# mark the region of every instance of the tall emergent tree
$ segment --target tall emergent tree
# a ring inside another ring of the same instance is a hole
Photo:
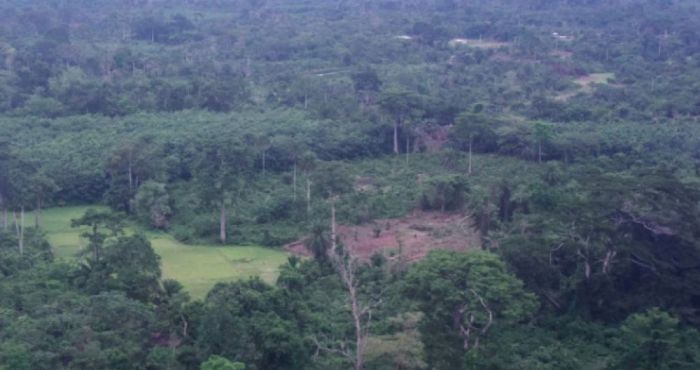
[[[472,174],[472,157],[475,144],[483,149],[487,149],[490,141],[494,139],[494,128],[496,124],[496,120],[490,118],[482,113],[472,113],[469,112],[460,114],[457,118],[455,126],[452,133],[454,139],[460,148],[466,147],[468,154],[468,174]]]
[[[352,182],[347,171],[341,163],[324,163],[316,172],[314,184],[318,189],[318,193],[326,199],[330,205],[331,222],[330,247],[326,252],[327,258],[332,264],[340,279],[347,294],[354,332],[354,343],[351,349],[341,345],[341,348],[330,348],[317,341],[317,346],[321,349],[328,351],[337,351],[345,356],[352,363],[355,370],[360,370],[364,368],[366,344],[369,335],[368,326],[376,302],[361,297],[359,271],[360,261],[347,249],[342,246],[337,233],[336,214],[336,203],[341,195],[352,191]]]
[[[197,162],[197,170],[195,175],[200,186],[200,193],[204,203],[219,208],[219,240],[222,244],[226,243],[228,234],[227,230],[228,216],[228,209],[240,195],[245,185],[245,174],[252,168],[250,152],[243,143],[231,138],[217,138],[203,143],[203,147]]]
[[[419,116],[422,109],[422,100],[420,96],[411,92],[396,90],[389,90],[382,93],[379,98],[379,105],[388,117],[392,118],[393,126],[393,150],[394,154],[399,154],[399,129],[411,119]]]

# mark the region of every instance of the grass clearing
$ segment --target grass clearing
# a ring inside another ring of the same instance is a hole
[[[253,246],[185,245],[166,233],[162,232],[145,231],[154,249],[161,257],[162,277],[178,280],[194,298],[202,299],[217,282],[233,281],[254,276],[258,276],[270,284],[277,279],[279,266],[286,262],[288,255],[285,251]],[[44,212],[43,227],[58,259],[73,259],[87,243],[79,236],[86,228],[71,228],[70,223],[71,219],[78,218],[90,207],[82,206],[78,207],[61,207],[48,209]],[[92,207],[105,209],[104,207]]]

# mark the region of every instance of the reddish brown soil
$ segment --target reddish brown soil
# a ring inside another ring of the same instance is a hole
[[[378,252],[382,252],[390,258],[401,258],[408,262],[423,258],[431,249],[443,249],[461,251],[480,247],[479,235],[472,227],[471,218],[462,214],[431,212],[416,212],[412,215],[399,219],[382,219],[370,224],[356,226],[338,225],[338,234],[341,241],[351,252],[355,256],[361,259],[366,259]],[[304,245],[304,239],[287,245],[285,249],[297,254],[308,256],[309,252]],[[381,230],[380,235],[376,237],[375,230],[378,226]]]

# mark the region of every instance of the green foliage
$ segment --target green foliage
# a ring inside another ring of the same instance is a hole
[[[122,216],[110,211],[102,211],[91,208],[86,210],[80,218],[71,220],[71,227],[75,228],[83,226],[89,227],[89,230],[81,234],[82,237],[88,240],[88,245],[85,253],[92,253],[91,257],[94,262],[99,262],[101,257],[103,247],[106,240],[111,237],[115,237],[123,233],[124,223]]]
[[[25,238],[24,253],[20,254],[17,247],[17,241],[15,236],[9,233],[0,231],[0,276],[5,277],[16,275],[23,271],[38,267],[53,260],[53,255],[50,244],[44,239],[44,235],[36,229],[29,229]]]
[[[218,285],[207,295],[199,331],[206,334],[200,337],[198,344],[203,352],[209,354],[217,354],[249,364],[252,369],[298,369],[309,360],[304,354],[304,342],[298,334],[299,329],[294,322],[285,317],[288,313],[279,311],[282,307],[275,297],[276,291],[258,279]],[[229,334],[236,333],[235,337]]]
[[[613,368],[618,369],[689,369],[696,368],[700,363],[700,359],[696,353],[700,344],[700,335],[694,330],[685,331],[679,330],[679,320],[655,307],[643,313],[638,313],[630,316],[623,323],[617,345],[621,355]]]
[[[145,183],[140,187],[133,200],[133,207],[135,214],[144,222],[156,228],[162,229],[169,227],[169,219],[172,215],[172,210],[170,206],[170,199],[165,184],[150,181]]]
[[[466,185],[463,177],[456,175],[447,176],[434,177],[427,180],[423,186],[424,188],[420,203],[421,208],[425,210],[439,210],[442,212],[459,210],[464,206],[465,202]]]
[[[497,138],[495,132],[499,125],[498,121],[482,113],[473,113],[467,112],[459,115],[450,138],[454,141],[457,147],[464,150],[469,150],[469,146],[472,145],[474,150],[483,152],[492,151],[496,146],[496,142]]]
[[[203,364],[226,367],[239,358],[250,369],[343,369],[357,352],[346,290],[327,262],[329,199],[341,225],[360,224],[404,216],[416,209],[463,212],[486,248],[499,255],[435,253],[410,267],[377,257],[357,269],[360,300],[390,302],[372,308],[367,368],[514,369],[697,368],[700,232],[698,96],[700,9],[691,1],[390,1],[173,0],[169,1],[5,1],[0,29],[0,369],[197,369]],[[145,226],[170,230],[181,243],[162,232],[124,236],[124,216],[91,210],[74,222],[76,230],[57,229],[55,220],[69,211],[42,211],[46,206],[103,203]],[[317,261],[288,260],[275,287],[255,280],[217,286],[204,302],[190,303],[184,288],[199,299],[215,283],[258,274],[272,284],[286,253],[235,244],[279,246],[306,237]],[[74,260],[81,232],[91,257]],[[534,297],[525,290],[534,292],[542,304],[535,321],[523,322],[535,310]],[[55,262],[45,236],[69,263]],[[397,324],[403,318],[422,318],[420,327]],[[165,277],[181,279],[185,287],[161,279],[161,268]],[[407,160],[387,156],[403,151]]]
[[[466,351],[478,349],[480,343],[490,333],[491,325],[496,330],[501,326],[516,323],[533,314],[538,306],[534,295],[525,291],[522,282],[508,272],[504,263],[494,254],[487,252],[476,252],[462,253],[443,251],[434,251],[409,271],[405,281],[404,294],[418,304],[418,308],[423,314],[420,329],[429,366],[445,369],[463,369]]]
[[[202,363],[201,370],[245,370],[245,364],[238,362],[232,362],[223,357],[215,355],[211,355],[206,362]]]

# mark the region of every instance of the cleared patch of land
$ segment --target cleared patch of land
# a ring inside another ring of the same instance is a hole
[[[417,212],[402,218],[377,220],[373,223],[361,225],[339,225],[337,233],[344,246],[359,258],[366,259],[378,252],[382,252],[390,258],[401,258],[407,262],[418,260],[424,257],[432,249],[443,249],[460,251],[477,248],[481,245],[479,235],[473,228],[471,218],[463,214],[455,213],[429,212]],[[304,244],[305,239],[285,246],[287,250],[297,254],[308,255],[309,253]]]
[[[507,42],[502,42],[494,40],[471,39],[465,38],[457,38],[450,40],[448,44],[452,47],[462,46],[466,46],[474,48],[489,49],[497,49],[511,45]]]
[[[187,245],[180,242],[167,233],[147,231],[147,235],[155,251],[160,255],[163,277],[178,280],[194,298],[203,298],[216,283],[237,280],[257,275],[271,284],[277,279],[279,266],[286,262],[288,254],[284,251],[254,246]],[[80,217],[89,207],[61,207],[45,210],[43,227],[52,246],[56,258],[69,259],[76,258],[77,253],[85,246],[85,241],[79,235],[87,229],[70,227],[71,219]]]
[[[563,59],[571,59],[573,56],[573,52],[562,50],[555,50],[549,53],[551,56]]]
[[[582,76],[574,80],[574,84],[575,83],[585,89],[592,89],[594,84],[607,84],[611,80],[615,78],[614,73],[593,73],[588,75]]]
[[[607,84],[616,77],[614,73],[593,73],[588,75],[580,76],[572,81],[578,86],[575,90],[567,91],[556,96],[556,100],[565,101],[576,95],[581,93],[588,94],[593,92],[596,84]]]

